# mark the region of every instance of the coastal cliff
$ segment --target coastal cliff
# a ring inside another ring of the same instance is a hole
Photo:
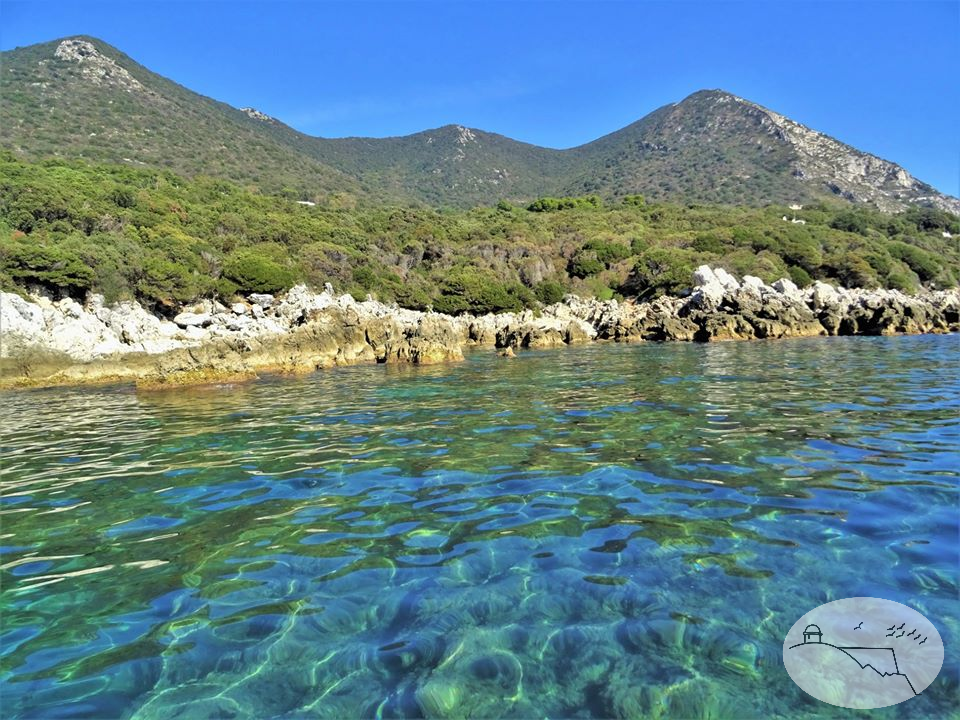
[[[369,299],[359,302],[349,295],[336,296],[329,285],[320,293],[299,285],[280,297],[256,295],[228,307],[209,300],[186,307],[170,321],[152,314],[136,303],[124,302],[108,308],[100,296],[91,295],[84,306],[69,298],[56,301],[40,296],[0,295],[0,388],[132,381],[147,388],[251,378],[262,372],[302,372],[357,363],[436,363],[462,359],[465,346],[489,346],[503,349],[542,348],[596,341],[707,341],[837,335],[880,335],[954,332],[960,330],[960,290],[954,289],[910,295],[894,290],[842,289],[818,282],[803,290],[786,278],[769,285],[750,275],[739,280],[723,270],[701,265],[694,274],[692,291],[684,297],[661,297],[649,302],[584,299],[571,295],[536,312],[452,316],[404,309]]]

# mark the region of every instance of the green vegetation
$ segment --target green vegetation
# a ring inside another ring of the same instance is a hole
[[[303,206],[282,195],[267,195],[223,181],[206,178],[185,180],[169,172],[59,160],[30,163],[0,152],[0,285],[9,290],[36,286],[81,299],[90,290],[104,293],[109,301],[130,297],[164,311],[200,297],[228,298],[253,292],[279,292],[301,281],[320,288],[325,282],[361,298],[368,294],[407,307],[457,313],[513,310],[558,301],[567,292],[609,298],[618,295],[648,297],[687,290],[693,268],[704,262],[740,274],[754,274],[769,282],[786,275],[802,286],[816,279],[855,285],[912,289],[956,285],[960,269],[960,247],[942,232],[960,233],[958,217],[919,208],[895,216],[858,208],[854,220],[848,205],[816,204],[796,213],[807,225],[783,222],[784,207],[755,208],[649,203],[632,199],[600,206],[591,199],[549,212],[532,211],[505,204],[462,211],[401,207],[346,207],[334,196],[319,198],[316,206]]]
[[[581,208],[599,208],[603,206],[602,200],[596,195],[588,195],[581,197],[564,197],[560,198],[548,197],[539,198],[527,207],[528,210],[534,212],[554,212],[562,210]]]
[[[538,284],[534,289],[535,295],[538,301],[545,305],[550,305],[562,301],[566,292],[562,284],[553,280],[547,280]]]

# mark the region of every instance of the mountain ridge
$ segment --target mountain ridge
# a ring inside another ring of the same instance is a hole
[[[0,145],[30,157],[56,155],[166,167],[189,176],[208,175],[243,182],[270,192],[283,191],[307,198],[334,193],[366,199],[458,206],[489,205],[501,199],[522,203],[544,195],[597,194],[611,199],[639,193],[654,199],[748,205],[806,203],[830,197],[894,212],[912,205],[931,206],[960,214],[960,201],[918,180],[900,166],[818,132],[758,104],[721,90],[703,90],[657,109],[632,124],[589,142],[564,150],[546,148],[464,125],[447,125],[402,136],[326,138],[308,135],[250,106],[239,109],[197,93],[149,70],[106,42],[87,36],[74,36],[3,52],[0,56],[0,122]]]

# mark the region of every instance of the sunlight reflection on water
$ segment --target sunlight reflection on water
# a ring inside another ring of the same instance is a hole
[[[5,393],[2,423],[2,698],[5,716],[189,717],[281,715],[483,717],[582,716],[749,717],[845,714],[812,701],[788,680],[778,654],[784,633],[805,611],[830,599],[866,594],[912,604],[937,624],[948,648],[945,670],[923,696],[895,710],[911,717],[945,716],[957,691],[957,666],[948,649],[957,638],[957,489],[960,437],[957,337],[819,339],[757,343],[602,346],[525,354],[508,361],[480,351],[458,366],[346,368],[302,378],[268,378],[249,384],[148,394],[118,387]]]

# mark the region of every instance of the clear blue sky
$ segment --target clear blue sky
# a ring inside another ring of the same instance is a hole
[[[721,88],[757,102],[857,147],[902,164],[916,176],[953,195],[960,195],[960,2],[763,2],[759,3],[633,2],[294,3],[268,2],[56,2],[3,0],[0,10],[0,46],[5,49],[76,34],[90,34],[111,43],[151,69],[194,90],[237,106],[254,106],[307,133],[326,136],[403,134],[451,123],[477,127],[548,147],[570,147],[616,130],[660,106],[703,88]]]

